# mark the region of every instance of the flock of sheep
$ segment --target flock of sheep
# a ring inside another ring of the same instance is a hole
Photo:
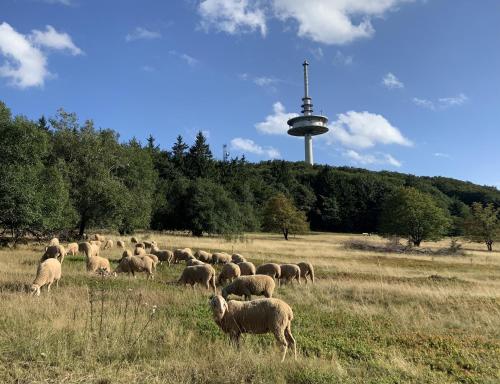
[[[210,253],[202,250],[194,252],[189,248],[170,250],[160,249],[155,241],[139,241],[134,237],[130,238],[135,247],[133,251],[127,250],[124,241],[118,240],[116,246],[124,250],[116,268],[112,272],[109,260],[100,256],[100,249],[112,249],[115,245],[112,239],[108,239],[96,233],[91,240],[79,243],[70,243],[65,247],[60,244],[57,238],[52,239],[46,248],[37,269],[37,274],[31,286],[31,293],[39,296],[42,287],[46,286],[48,292],[53,282],[57,286],[61,276],[61,266],[67,254],[75,255],[82,252],[85,256],[87,271],[104,275],[115,275],[122,273],[133,274],[143,272],[147,275],[147,279],[153,279],[157,265],[161,262],[166,262],[169,266],[183,261],[186,265],[177,283],[194,287],[197,283],[214,292],[210,304],[215,323],[238,345],[241,333],[259,334],[272,332],[283,350],[282,361],[284,360],[289,346],[293,348],[296,360],[296,343],[291,331],[291,322],[293,318],[293,312],[290,306],[280,299],[272,298],[276,284],[286,283],[295,280],[301,285],[301,279],[314,283],[314,269],[310,263],[286,264],[266,263],[257,267],[239,254],[230,255],[223,252]],[[228,300],[229,295],[243,296],[246,301]],[[215,264],[221,264],[220,273],[216,276]],[[261,296],[266,298],[252,300],[252,295]],[[221,295],[217,294],[217,285],[222,286]]]

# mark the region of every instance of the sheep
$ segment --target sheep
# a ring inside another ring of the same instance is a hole
[[[152,240],[154,241],[143,241],[144,247],[145,248],[149,248],[151,249],[152,247],[157,245],[156,241]]]
[[[164,261],[168,262],[169,267],[172,262],[174,256],[172,251],[168,250],[161,250],[156,246],[158,245],[153,245],[151,249],[150,253],[157,256],[160,262],[164,262]]]
[[[70,255],[74,256],[78,253],[79,249],[78,243],[69,243],[66,248],[67,254],[72,254]]]
[[[50,258],[56,258],[60,261],[61,265],[63,261],[66,254],[66,252],[63,246],[59,244],[60,245],[52,245],[47,247],[44,254],[41,259],[41,263],[42,262]]]
[[[144,255],[146,254],[146,250],[144,248],[140,247],[136,247],[134,250],[134,255],[138,256],[139,255]]]
[[[94,241],[98,241],[102,242],[102,243],[106,241],[106,237],[102,235],[96,234],[94,234],[93,239]]]
[[[297,359],[296,344],[295,340],[291,332],[291,323],[293,319],[293,312],[290,306],[282,300],[273,298],[259,299],[248,302],[243,302],[231,300],[228,303],[222,296],[218,295],[212,298],[210,302],[214,321],[224,333],[228,333],[230,338],[238,347],[241,333],[262,334],[273,333],[276,339],[281,346],[283,351],[281,361],[282,363],[286,356],[288,345],[293,348],[295,361]]]
[[[117,240],[116,244],[118,248],[125,248],[125,241],[119,240]]]
[[[224,252],[218,252],[212,254],[212,263],[215,264],[225,264],[229,262],[231,262],[231,255],[228,254]]]
[[[216,273],[214,268],[206,263],[205,265],[201,265],[189,266],[185,267],[178,281],[178,284],[184,284],[182,285],[190,284],[193,288],[196,283],[203,285],[209,290],[211,285],[215,294],[216,290],[216,286],[215,277]]]
[[[232,258],[232,262],[238,264],[242,262],[246,262],[246,259],[240,254],[234,254],[230,257]]]
[[[142,254],[138,256],[142,258],[146,257],[149,258],[153,261],[153,271],[156,271],[156,267],[159,262],[159,258],[156,255],[152,254]]]
[[[56,238],[52,238],[49,243],[49,246],[55,246],[60,244],[59,239],[55,237]]]
[[[186,261],[186,266],[203,265],[205,265],[205,263],[199,260],[195,259],[190,259]]]
[[[174,263],[178,263],[180,261],[186,261],[190,259],[193,259],[194,257],[190,248],[185,248],[183,249],[178,249],[174,250],[174,256],[173,261]]]
[[[87,259],[86,267],[88,272],[97,272],[101,271],[107,273],[111,273],[111,269],[109,260],[103,257],[97,256],[93,256],[88,258]]]
[[[78,251],[84,253],[87,258],[94,256],[98,256],[99,254],[99,249],[95,246],[91,244],[88,242],[83,242],[78,244]]]
[[[212,260],[212,254],[208,252],[202,250],[198,250],[194,255],[197,259],[201,261],[206,263],[210,263]]]
[[[310,279],[313,284],[315,279],[314,269],[311,263],[307,262],[301,262],[297,264],[299,266],[300,270],[300,276],[303,277],[307,285],[307,277],[309,276]]]
[[[292,264],[281,264],[280,267],[280,282],[282,281],[286,282],[293,281],[294,278],[298,281],[299,285],[301,284],[300,279],[300,269],[298,265]]]
[[[129,250],[124,250],[122,254],[122,259],[126,257],[130,257],[133,256],[132,252]]]
[[[133,243],[138,243],[138,241],[136,237],[131,237],[131,238],[130,242]]]
[[[57,259],[53,258],[49,258],[38,265],[36,276],[30,288],[31,294],[35,294],[36,296],[40,296],[40,292],[42,287],[46,285],[47,287],[47,292],[50,292],[51,285],[55,282],[57,287],[59,281],[61,278],[61,263]]]
[[[146,248],[144,243],[143,242],[139,242],[135,244],[135,248],[144,248],[144,249]]]
[[[217,283],[220,285],[224,284],[227,280],[232,281],[241,275],[241,272],[239,266],[234,263],[230,262],[228,263],[223,265],[223,266],[219,275]]]
[[[256,273],[256,268],[254,264],[250,262],[242,262],[237,264],[240,267],[241,275],[255,275]]]
[[[107,240],[106,240],[104,244],[103,249],[109,249],[113,248],[114,244],[113,240],[109,239]]]
[[[119,273],[126,273],[129,275],[131,272],[135,279],[135,272],[145,272],[147,275],[147,279],[154,279],[153,270],[153,260],[148,257],[130,256],[126,256],[121,259],[113,274],[116,276]]]
[[[102,245],[102,242],[99,240],[92,240],[89,242],[93,245],[94,245],[100,249]]]
[[[280,285],[279,279],[280,279],[281,272],[280,267],[278,264],[272,263],[266,263],[268,264],[263,264],[258,266],[256,269],[256,274],[268,275],[274,278],[278,281],[278,285]]]
[[[242,296],[247,300],[251,300],[251,295],[262,295],[268,298],[272,297],[275,287],[275,282],[270,276],[264,275],[254,275],[252,276],[241,276],[233,280],[234,281],[222,289],[222,296],[226,299],[231,294]]]

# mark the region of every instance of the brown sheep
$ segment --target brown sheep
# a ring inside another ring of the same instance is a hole
[[[293,279],[296,279],[300,286],[301,283],[300,280],[300,269],[298,265],[292,264],[281,264],[280,267],[280,282],[286,282],[293,281]]]
[[[307,277],[311,278],[310,279],[313,284],[315,280],[315,276],[314,269],[311,263],[307,262],[301,262],[297,264],[299,266],[301,273],[301,277],[303,277],[307,285]]]
[[[237,264],[240,267],[241,275],[255,275],[256,273],[256,268],[254,264],[250,262],[242,262]]]
[[[224,284],[227,280],[232,281],[241,275],[240,267],[236,264],[231,262],[230,263],[224,264],[219,275],[217,284],[218,283],[220,285]]]

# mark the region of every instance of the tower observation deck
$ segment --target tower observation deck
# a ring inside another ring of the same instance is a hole
[[[305,60],[303,64],[304,70],[304,94],[302,108],[302,115],[290,119],[287,123],[290,127],[288,130],[288,134],[294,136],[302,136],[305,140],[305,162],[311,165],[314,165],[313,157],[312,140],[312,136],[320,135],[329,131],[327,126],[328,120],[327,116],[315,115],[313,113],[313,107],[312,100],[309,96],[309,86],[308,69],[309,63]]]

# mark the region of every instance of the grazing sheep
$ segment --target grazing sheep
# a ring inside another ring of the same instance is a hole
[[[144,247],[145,248],[149,248],[151,249],[152,247],[157,245],[156,241],[143,241]]]
[[[99,249],[93,245],[88,242],[83,242],[78,244],[78,248],[79,252],[82,252],[88,258],[94,256],[98,256],[99,252]]]
[[[146,248],[144,243],[143,242],[139,242],[135,244],[135,247],[138,248],[144,248],[144,249]]]
[[[160,250],[156,244],[152,246],[150,253],[157,256],[160,262],[164,262],[165,261],[167,262],[169,266],[173,260],[173,252],[169,250]]]
[[[93,239],[94,241],[98,241],[102,242],[102,243],[106,241],[106,237],[102,235],[98,234],[94,234]]]
[[[208,263],[212,262],[212,254],[208,252],[202,250],[198,250],[194,255],[196,259],[197,259],[203,262]]]
[[[300,276],[303,277],[307,285],[307,277],[309,276],[310,279],[313,284],[315,279],[314,269],[311,263],[307,262],[301,262],[297,264],[299,266],[300,270]]]
[[[246,262],[246,259],[240,254],[233,254],[231,257],[233,263],[234,263],[238,264],[242,262]]]
[[[241,272],[239,266],[234,263],[230,262],[228,263],[223,265],[223,266],[219,275],[217,283],[220,285],[224,284],[227,280],[232,281],[241,275]]]
[[[280,267],[281,274],[280,275],[280,282],[284,282],[288,283],[289,281],[293,281],[294,278],[298,281],[299,285],[301,284],[300,279],[300,269],[298,265],[294,264],[281,264]]]
[[[52,245],[47,247],[45,252],[41,259],[41,263],[42,262],[50,258],[56,258],[60,261],[61,265],[63,261],[66,254],[66,252],[63,246],[59,244],[60,245]]]
[[[131,251],[127,249],[128,250],[124,250],[122,254],[122,258],[134,256],[133,255]]]
[[[216,286],[215,277],[216,273],[214,268],[207,264],[202,265],[187,266],[183,271],[178,281],[178,284],[184,284],[182,285],[190,284],[194,288],[195,284],[204,285],[209,290],[211,285],[215,294],[216,290]]]
[[[47,292],[50,292],[51,285],[55,282],[57,287],[59,281],[61,278],[61,264],[56,258],[50,258],[40,263],[37,269],[37,273],[35,279],[32,284],[30,289],[31,293],[40,296],[40,291],[43,286],[47,285]]]
[[[52,238],[49,243],[49,246],[55,246],[60,244],[59,239],[57,238]]]
[[[87,260],[86,267],[88,272],[96,272],[100,271],[104,272],[108,274],[111,273],[111,269],[109,260],[103,257],[97,256],[93,256],[89,258],[87,258]]]
[[[212,254],[212,263],[215,264],[225,264],[229,262],[231,262],[231,255],[228,254],[224,252],[218,252]]]
[[[118,248],[123,248],[121,249],[125,248],[125,242],[121,240],[117,240],[117,244],[116,244]]]
[[[101,249],[102,245],[102,242],[99,240],[92,240],[89,242],[93,245],[94,245],[100,249]]]
[[[129,275],[131,272],[135,279],[135,272],[145,272],[147,275],[147,279],[154,279],[153,270],[153,260],[148,257],[130,256],[126,256],[121,259],[119,263],[114,272],[115,275],[119,273],[126,273]]]
[[[242,262],[237,264],[240,267],[241,275],[255,275],[256,273],[256,268],[254,264],[250,262]]]
[[[174,263],[178,263],[180,261],[186,261],[190,259],[194,259],[194,257],[190,248],[185,248],[183,249],[178,249],[174,250],[174,256],[173,261]]]
[[[275,287],[275,282],[270,276],[264,275],[254,275],[252,276],[241,276],[233,280],[234,281],[222,289],[222,296],[227,299],[227,297],[231,294],[239,296],[243,296],[247,300],[251,300],[251,295],[262,295],[268,298],[272,297]]]
[[[258,266],[256,269],[256,274],[268,275],[274,278],[278,281],[278,285],[280,285],[279,279],[281,274],[280,266],[278,264],[272,263],[266,263],[268,264],[263,264]]]
[[[156,255],[152,254],[142,254],[138,256],[142,258],[146,257],[149,258],[153,261],[153,271],[156,271],[157,264],[159,263],[159,259]]]
[[[145,248],[140,247],[136,247],[134,250],[134,255],[145,255],[146,253],[146,252]]]
[[[78,243],[69,243],[66,248],[66,253],[71,255],[74,256],[79,252],[79,248]]]
[[[284,361],[289,345],[293,348],[295,360],[296,358],[296,343],[291,331],[291,323],[293,319],[293,312],[290,306],[282,300],[270,298],[253,300],[248,302],[243,302],[232,300],[228,302],[221,296],[217,295],[212,298],[210,303],[215,323],[220,327],[223,332],[229,334],[230,339],[239,346],[240,337],[242,333],[260,334],[273,333],[276,339],[282,348],[283,352],[281,361]]]
[[[131,237],[131,243],[138,243],[138,241],[136,237]]]
[[[186,261],[186,266],[203,265],[205,265],[205,263],[199,260],[195,259],[190,259]]]
[[[109,239],[105,241],[103,248],[104,250],[106,249],[110,249],[114,247],[114,244],[113,240]]]

